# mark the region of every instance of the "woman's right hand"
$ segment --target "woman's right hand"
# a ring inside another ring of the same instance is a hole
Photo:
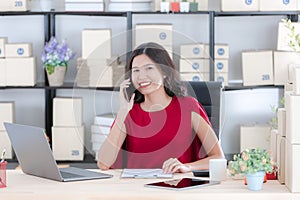
[[[127,88],[129,88],[130,84],[131,84],[130,79],[127,79],[123,81],[120,85],[120,92],[119,96],[120,102],[120,110],[126,111],[125,110],[128,112],[132,109],[134,102],[135,93],[134,92],[132,96],[131,96],[129,101],[127,101],[127,100],[124,93]]]

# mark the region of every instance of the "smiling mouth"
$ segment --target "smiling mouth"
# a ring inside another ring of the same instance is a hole
[[[152,83],[150,82],[143,82],[139,83],[139,86],[142,87],[146,87],[150,85]]]

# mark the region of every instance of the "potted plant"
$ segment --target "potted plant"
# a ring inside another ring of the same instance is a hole
[[[65,40],[62,41],[62,43],[58,43],[57,39],[55,37],[51,37],[49,41],[45,44],[41,58],[43,63],[43,67],[44,67],[47,73],[48,81],[50,86],[60,86],[63,84],[64,78],[68,65],[68,61],[69,61],[74,58],[74,54],[71,49],[67,45]]]
[[[170,11],[170,2],[165,1],[167,0],[162,0],[160,3],[160,12],[165,12],[169,13]]]
[[[190,7],[189,5],[190,12],[197,12],[198,10],[198,2],[195,1],[197,0],[192,0],[194,1],[190,2]]]
[[[177,2],[177,0],[173,0],[175,1],[171,2],[171,11],[174,12],[179,12],[180,10],[180,4],[181,3]]]
[[[190,5],[188,1],[186,0],[182,0],[180,3],[180,12],[189,12],[189,7]]]
[[[258,190],[262,189],[263,181],[264,181],[265,173],[269,173],[276,172],[277,170],[277,165],[271,158],[270,153],[266,150],[257,148],[255,149],[246,149],[239,154],[234,155],[233,159],[234,160],[229,162],[229,171],[231,175],[242,174],[244,174],[246,177],[248,188],[248,189],[253,190]]]

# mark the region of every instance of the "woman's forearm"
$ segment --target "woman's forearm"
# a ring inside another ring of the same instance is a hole
[[[115,122],[107,138],[101,146],[101,147],[98,154],[98,167],[101,169],[109,169],[113,164],[117,158],[117,156],[126,137],[126,130],[125,126],[124,121],[128,113],[128,111],[124,110],[120,110],[117,115]]]

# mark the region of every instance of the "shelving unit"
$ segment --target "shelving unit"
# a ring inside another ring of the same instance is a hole
[[[216,33],[217,35],[216,26],[216,18],[237,17],[242,17],[257,16],[261,17],[266,16],[286,16],[293,21],[298,21],[298,15],[300,12],[225,12],[205,11],[201,11],[190,13],[172,13],[150,12],[61,12],[51,11],[49,12],[0,12],[0,16],[21,16],[36,15],[43,16],[44,20],[43,31],[44,42],[49,40],[51,36],[63,37],[58,26],[61,26],[60,21],[63,17],[68,17],[78,19],[83,18],[87,19],[89,17],[94,20],[94,17],[104,19],[103,22],[109,18],[113,18],[122,19],[125,24],[123,27],[127,34],[124,42],[127,54],[126,59],[128,59],[128,54],[132,51],[133,45],[133,36],[132,31],[136,18],[143,15],[148,16],[170,17],[170,18],[180,16],[180,17],[195,16],[196,19],[199,16],[206,16],[208,25],[207,29],[208,41],[210,48],[209,56],[213,59],[210,59],[210,80],[214,80],[214,51],[213,47],[216,42]],[[56,95],[57,90],[72,89],[81,89],[92,90],[111,91],[115,88],[111,87],[89,88],[81,88],[76,86],[72,83],[66,82],[62,87],[49,87],[46,79],[46,75],[44,73],[44,81],[40,82],[34,87],[0,87],[0,90],[13,89],[40,89],[44,90],[45,96],[45,128],[48,135],[51,139],[52,114],[53,99]],[[276,87],[274,86],[261,86],[255,87],[233,86],[227,86],[224,90],[232,90],[251,89]],[[80,34],[79,33],[72,32],[67,34]],[[34,55],[38,58],[40,56]],[[278,88],[283,88],[279,86]]]

